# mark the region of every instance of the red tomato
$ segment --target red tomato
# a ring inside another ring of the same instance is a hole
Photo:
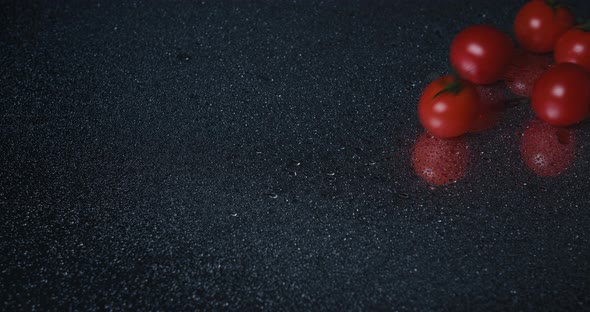
[[[466,173],[470,164],[470,151],[465,137],[446,139],[438,138],[428,133],[424,133],[415,143],[413,147],[411,158],[412,167],[417,175],[428,183],[434,185],[443,185],[453,183],[462,178]]]
[[[476,90],[471,84],[463,82],[456,82],[452,76],[446,75],[434,81],[427,86],[419,100],[418,109],[419,121],[431,134],[444,138],[456,137],[468,132],[478,112],[478,96]],[[455,87],[458,89],[441,92],[445,89],[451,87]]]
[[[529,53],[521,50],[516,52],[504,75],[504,82],[508,88],[516,95],[524,97],[530,97],[535,83],[538,78],[551,66],[553,62],[550,55],[542,55]]]
[[[467,28],[460,32],[454,39],[451,45],[450,53],[450,57],[452,65],[461,77],[476,84],[491,84],[501,79],[503,74],[511,59],[514,49],[514,45],[510,37],[506,34],[490,26],[476,25]]]
[[[568,63],[562,63],[554,66],[545,72],[537,81],[534,87],[531,101],[533,109],[538,117],[548,123],[555,126],[567,126],[575,124],[585,119],[590,114],[590,75],[577,65]]]
[[[527,125],[527,127],[523,133],[520,148],[522,158],[527,167],[531,169],[536,174],[543,177],[558,175],[567,169],[573,162],[575,158],[575,154],[576,138],[573,130],[565,128],[557,128],[538,120],[534,120]]]
[[[514,32],[518,41],[523,48],[529,51],[537,53],[544,53],[553,51],[555,45],[560,36],[569,29],[574,26],[574,18],[571,12],[567,8],[541,0],[533,0],[524,5],[518,13],[514,22]]]
[[[481,85],[475,86],[477,92],[479,96],[479,101],[478,114],[473,123],[470,132],[474,133],[483,131],[492,128],[496,123],[504,108],[505,96],[505,92],[502,84],[500,83],[490,85]]]
[[[557,63],[573,63],[583,67],[586,71],[590,72],[590,31],[586,31],[580,28],[576,28],[568,31],[561,36],[557,42],[554,53],[554,57]]]

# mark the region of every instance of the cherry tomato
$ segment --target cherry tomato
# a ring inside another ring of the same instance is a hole
[[[554,127],[539,120],[534,120],[527,125],[523,133],[520,146],[521,156],[525,164],[529,168],[536,174],[543,177],[558,175],[567,169],[573,162],[575,158],[576,137],[574,131],[570,129]]]
[[[483,25],[476,25],[467,28],[460,32],[454,39],[451,45],[450,54],[451,63],[460,76],[467,80],[476,84],[491,84],[501,79],[503,74],[511,59],[514,49],[514,45],[510,37],[506,34],[492,27]]]
[[[517,14],[514,23],[514,32],[518,42],[526,50],[537,53],[545,53],[553,51],[555,45],[560,36],[574,25],[574,18],[571,12],[567,8],[557,5],[555,1],[547,0],[533,0],[524,5]]]
[[[470,164],[470,151],[465,137],[446,139],[438,138],[426,132],[415,142],[412,151],[411,160],[412,166],[416,174],[428,183],[434,185],[444,185],[456,182],[466,174]]]
[[[537,81],[534,87],[531,101],[533,109],[538,117],[548,123],[555,126],[567,126],[575,124],[587,118],[590,112],[590,75],[584,69],[577,65],[569,63],[562,63],[554,66],[545,72]]]
[[[573,63],[583,67],[586,71],[590,72],[590,31],[586,31],[581,28],[575,28],[564,33],[559,39],[555,47],[554,56],[557,63]]]
[[[443,138],[447,138],[459,136],[469,131],[478,112],[478,95],[474,87],[470,83],[456,81],[452,76],[446,75],[434,81],[428,85],[421,96],[418,106],[418,113],[421,124],[434,135]],[[446,89],[451,89],[453,90],[443,91]]]
[[[530,97],[535,83],[538,78],[551,66],[553,62],[550,55],[542,55],[529,53],[521,50],[516,52],[504,75],[504,82],[508,88],[516,95],[524,97]]]
[[[497,83],[492,85],[479,85],[475,87],[479,97],[478,115],[474,121],[469,132],[476,133],[492,128],[496,123],[500,116],[504,108],[505,96],[505,92],[502,83]]]

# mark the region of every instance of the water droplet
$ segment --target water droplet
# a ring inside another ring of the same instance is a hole
[[[288,164],[288,166],[294,167],[296,166],[300,166],[301,162],[297,160],[291,160]]]
[[[189,61],[192,57],[190,54],[184,52],[180,52],[176,55],[176,59],[180,61],[185,62]]]
[[[270,198],[274,199],[278,198],[278,194],[274,193],[266,193],[265,195]]]
[[[398,195],[399,197],[405,199],[407,199],[411,196],[407,193],[403,192],[404,193],[399,193]]]
[[[330,171],[326,173],[328,176],[334,176],[335,174],[335,172],[331,171]]]

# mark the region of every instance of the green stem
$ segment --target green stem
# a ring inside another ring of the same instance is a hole
[[[576,27],[579,29],[585,32],[590,32],[590,20],[588,20],[588,21]]]
[[[545,0],[545,2],[548,6],[553,7],[557,4],[556,1],[557,0]]]
[[[456,72],[452,71],[450,75],[452,76],[453,80],[448,84],[441,90],[432,97],[435,98],[440,95],[446,93],[458,94],[463,88],[463,84],[461,82],[460,78]]]
[[[557,0],[545,0],[545,4],[551,8],[556,14],[557,9],[564,7],[566,7],[565,6],[557,2]]]

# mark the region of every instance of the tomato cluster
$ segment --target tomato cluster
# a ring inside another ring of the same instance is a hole
[[[566,133],[556,127],[567,127],[581,122],[590,116],[590,23],[575,26],[573,14],[567,7],[552,0],[531,0],[522,7],[515,17],[513,29],[519,47],[515,46],[511,36],[491,26],[483,25],[470,26],[458,33],[450,45],[450,62],[454,72],[434,80],[423,91],[418,104],[418,117],[431,139],[423,139],[415,146],[420,147],[428,140],[436,146],[446,148],[452,144],[439,141],[459,137],[467,133],[479,132],[493,127],[504,108],[505,98],[504,86],[516,96],[529,99],[532,109],[540,121],[548,127],[536,125],[532,128],[552,133]],[[443,157],[430,157],[427,162],[415,149],[412,155],[414,170],[433,184],[446,184],[450,179],[433,178],[433,168],[443,168],[432,162],[442,161]],[[522,154],[534,151],[535,144],[523,143]],[[545,133],[539,130],[531,130],[525,139],[536,133]],[[429,164],[427,177],[420,174],[426,172],[423,167],[425,163]],[[544,170],[542,175],[550,175],[553,171]],[[556,140],[543,140],[546,145]],[[535,161],[524,161],[528,165]],[[450,180],[456,180],[459,173]],[[451,170],[456,173],[464,170]],[[536,142],[530,139],[525,142]],[[430,152],[429,148],[421,148]]]

